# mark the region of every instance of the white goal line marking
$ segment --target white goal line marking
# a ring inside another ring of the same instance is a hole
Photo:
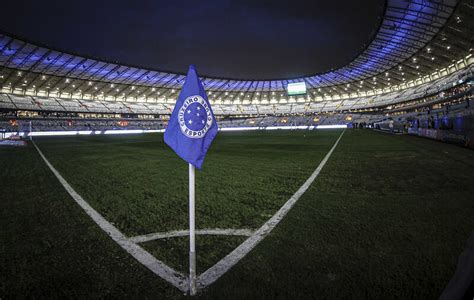
[[[246,240],[225,257],[198,277],[197,282],[199,288],[203,288],[213,283],[228,271],[244,257],[275,228],[314,181],[320,173],[335,149],[343,135],[345,131],[344,130],[326,155],[312,174],[282,207],[265,223]]]
[[[132,237],[129,238],[129,241],[136,243],[142,243],[155,240],[169,238],[181,237],[185,237],[189,236],[189,230],[179,230],[175,231],[163,232],[153,233]],[[196,230],[195,233],[197,235],[214,235],[237,236],[245,236],[250,237],[255,231],[248,229],[221,229],[217,228],[215,229],[206,229]]]
[[[167,281],[180,290],[187,293],[188,287],[188,280],[186,276],[176,271],[157,259],[137,244],[131,241],[121,232],[88,204],[69,184],[52,165],[43,154],[34,141],[32,141],[34,146],[46,164],[62,185],[79,206],[84,210],[97,225],[110,236],[113,240],[138,261],[157,275]]]

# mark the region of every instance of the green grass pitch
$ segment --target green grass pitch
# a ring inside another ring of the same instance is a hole
[[[198,297],[215,299],[230,298],[403,298],[432,299],[438,297],[454,273],[458,257],[474,227],[474,187],[471,183],[474,170],[474,151],[411,136],[395,136],[364,130],[347,130],[333,154],[317,179],[273,232],[223,277],[200,293]],[[53,298],[117,297],[182,298],[183,294],[137,262],[110,239],[81,209],[70,197],[41,159],[33,146],[22,148],[0,148],[0,299],[22,297]],[[38,138],[36,142],[48,159],[81,196],[108,220],[128,236],[187,229],[187,164],[178,158],[163,142],[160,133],[147,135]],[[276,212],[312,173],[340,135],[340,130],[307,131],[220,133],[211,148],[202,171],[196,174],[196,228],[257,229]],[[198,274],[206,270],[243,241],[246,237],[197,236]],[[187,272],[187,238],[170,238],[141,244],[145,249],[178,271]]]

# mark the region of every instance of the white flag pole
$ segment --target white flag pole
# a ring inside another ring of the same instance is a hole
[[[189,285],[190,295],[196,295],[196,263],[195,240],[195,167],[191,164],[189,164],[189,232],[190,236],[189,261]]]

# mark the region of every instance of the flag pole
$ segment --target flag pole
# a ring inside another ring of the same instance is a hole
[[[189,232],[190,236],[189,261],[189,287],[190,295],[196,295],[196,264],[195,241],[195,168],[193,164],[189,164]]]

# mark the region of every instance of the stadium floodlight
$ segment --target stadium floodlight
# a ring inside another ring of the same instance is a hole
[[[304,82],[298,82],[296,83],[289,83],[287,86],[287,94],[290,95],[302,95],[306,94],[306,83]]]

